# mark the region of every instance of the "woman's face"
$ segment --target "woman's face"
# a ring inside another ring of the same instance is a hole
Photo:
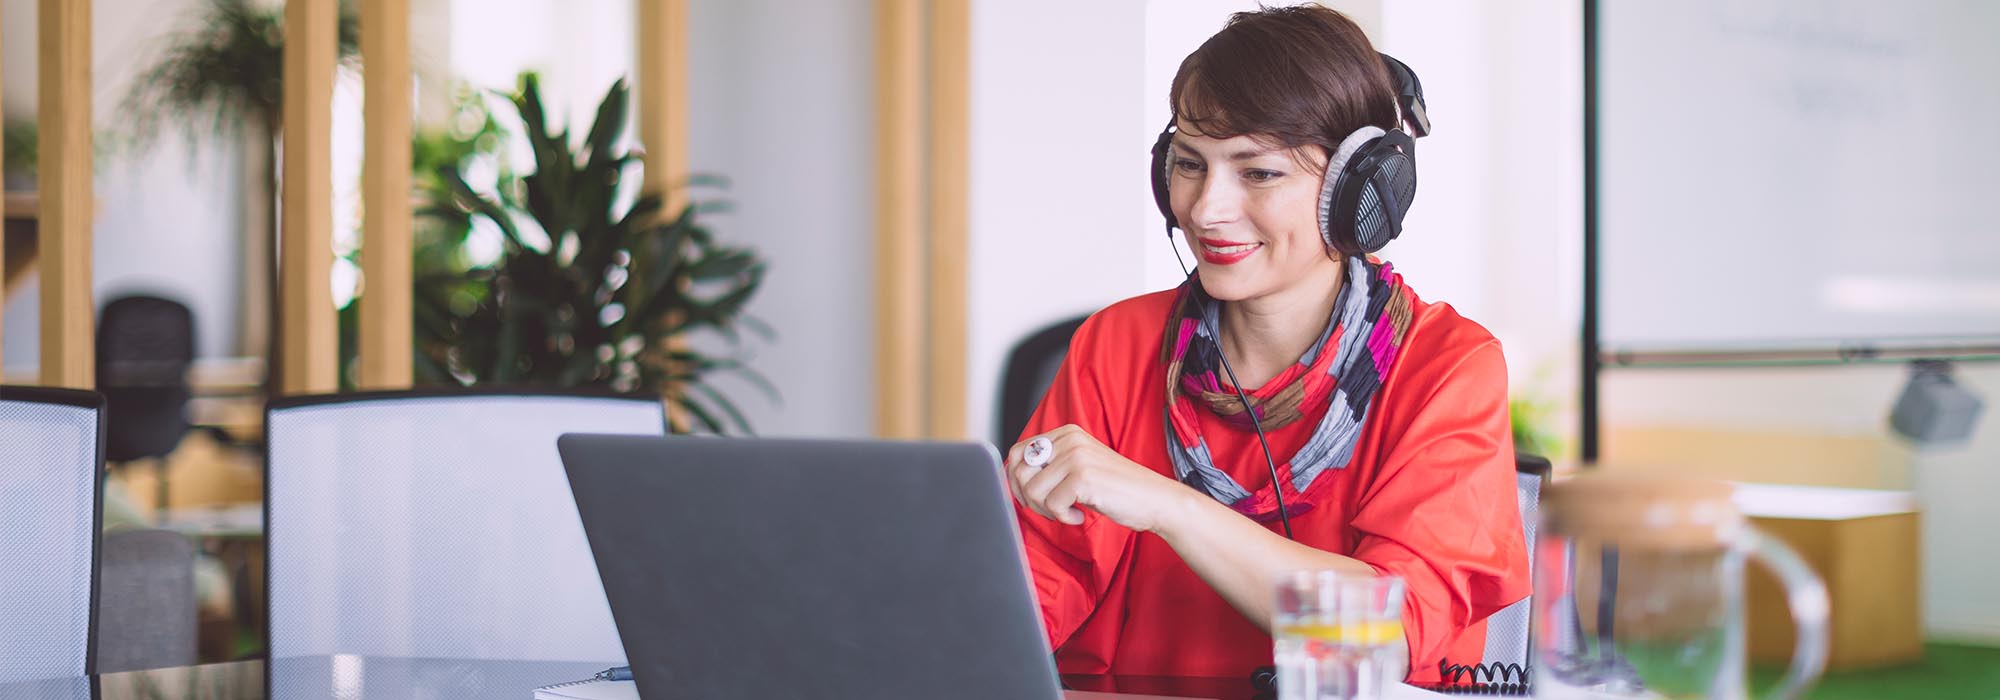
[[[1203,286],[1208,295],[1223,301],[1240,301],[1274,294],[1312,276],[1337,274],[1338,261],[1329,254],[1317,228],[1317,203],[1324,173],[1318,168],[1301,167],[1300,162],[1317,165],[1325,160],[1316,150],[1298,158],[1294,149],[1271,147],[1248,135],[1219,139],[1206,136],[1180,120],[1169,157],[1170,205],[1197,260]]]

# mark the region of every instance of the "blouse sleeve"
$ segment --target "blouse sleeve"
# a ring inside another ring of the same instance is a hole
[[[1016,502],[1015,506],[1033,582],[1051,647],[1060,648],[1090,616],[1103,599],[1124,556],[1135,533],[1086,508],[1084,524],[1076,527],[1045,518]],[[1025,439],[1073,423],[1099,440],[1115,447],[1104,388],[1091,357],[1098,318],[1093,317],[1083,324],[1072,339],[1071,348],[1020,439]]]
[[[1512,440],[1508,414],[1506,366],[1497,342],[1487,341],[1432,384],[1430,394],[1401,418],[1404,427],[1384,454],[1376,477],[1363,495],[1352,524],[1361,534],[1354,557],[1384,573],[1402,577],[1406,583],[1404,625],[1414,668],[1431,664],[1463,630],[1528,594],[1526,546],[1516,498]]]

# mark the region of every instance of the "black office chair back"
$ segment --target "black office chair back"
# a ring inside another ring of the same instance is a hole
[[[1009,354],[1005,365],[994,444],[1005,450],[1018,440],[1051,384],[1067,353],[1071,339],[1086,317],[1077,317],[1043,328],[1016,345]]]
[[[102,310],[97,337],[96,385],[107,401],[106,459],[115,463],[170,454],[177,446],[189,428],[185,413],[190,394],[186,376],[194,357],[194,328],[191,310],[179,302],[155,296],[133,295],[112,299]]]

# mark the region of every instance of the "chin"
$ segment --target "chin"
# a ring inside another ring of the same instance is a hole
[[[1198,268],[1200,282],[1205,293],[1210,297],[1219,301],[1230,302],[1240,301],[1255,296],[1263,291],[1257,283],[1257,276],[1247,270],[1233,269],[1221,269],[1211,266],[1203,265]]]

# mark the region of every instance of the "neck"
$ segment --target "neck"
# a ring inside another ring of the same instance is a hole
[[[1219,318],[1221,334],[1219,349],[1232,362],[1237,380],[1246,391],[1262,386],[1297,361],[1325,331],[1345,275],[1345,260],[1331,267],[1332,273],[1312,276],[1292,286],[1261,296],[1222,304]]]

